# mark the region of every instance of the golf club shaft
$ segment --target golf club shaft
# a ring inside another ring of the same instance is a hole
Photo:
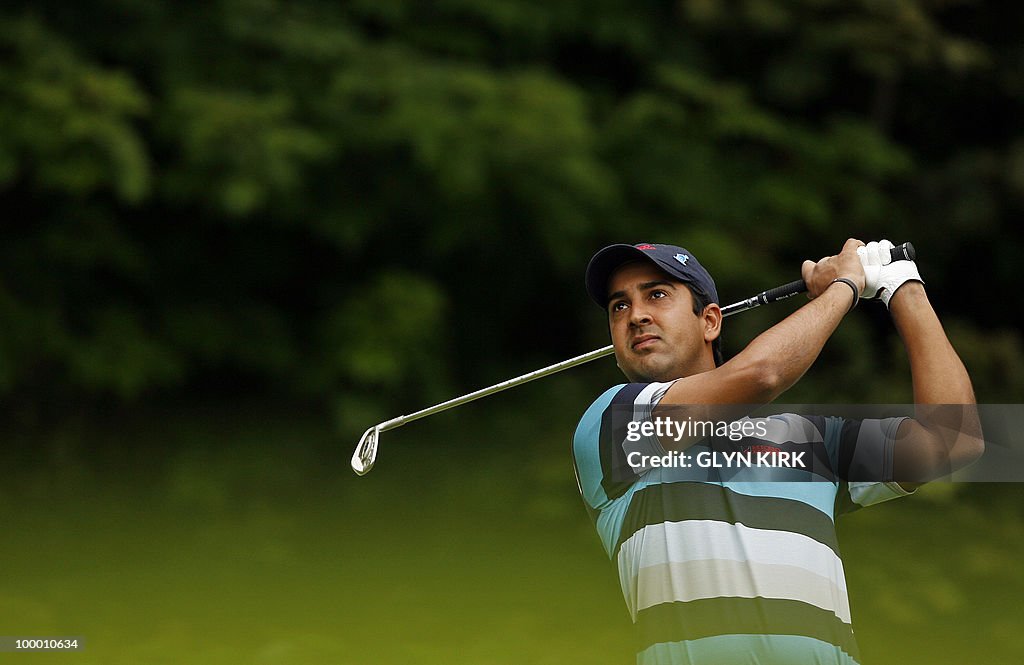
[[[452,399],[407,415],[397,417],[380,424],[376,428],[381,432],[396,428],[418,419],[429,416],[526,383],[613,354],[614,350],[613,344],[598,349],[474,392]],[[764,304],[769,304],[807,291],[807,287],[802,279],[762,292],[747,299],[722,308],[722,317],[727,317]],[[892,260],[912,260],[915,254],[913,246],[908,242],[892,249]]]
[[[417,420],[529,382],[613,354],[614,350],[613,344],[598,349],[552,365],[432,406],[410,414],[397,417],[379,424],[376,429],[380,432],[391,430]],[[723,317],[738,313],[759,305],[772,302],[806,290],[802,279],[772,290],[779,293],[771,298],[767,291],[741,302],[723,308]]]
[[[381,432],[396,428],[418,419],[432,415],[467,403],[523,384],[612,354],[614,350],[612,344],[604,347],[532,372],[505,381],[418,411],[411,414],[397,417],[379,424],[376,428]]]
[[[613,354],[615,346],[609,345],[584,354],[435,405],[410,414],[397,417],[370,428],[363,435],[352,459],[352,468],[358,475],[363,475],[369,471],[375,460],[378,435],[382,432],[397,428],[412,422],[476,400],[562,371]],[[807,287],[802,279],[762,292],[747,299],[722,308],[723,318],[764,304],[768,304],[806,291]],[[916,255],[913,246],[908,242],[891,249],[891,260],[914,260]]]

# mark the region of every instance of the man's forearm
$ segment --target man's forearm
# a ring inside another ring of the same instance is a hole
[[[801,265],[801,273],[812,301],[753,340],[744,350],[720,367],[686,376],[672,385],[662,400],[662,404],[728,404],[741,405],[764,404],[774,400],[802,376],[818,356],[825,343],[854,302],[855,293],[864,288],[865,275],[856,249],[864,244],[854,239],[848,239],[838,255],[827,257],[818,262],[806,261]]]
[[[949,341],[936,314],[930,304],[922,284],[915,282],[903,285],[890,301],[890,312],[895,326],[903,341],[910,360],[915,404],[974,404],[975,400],[969,376],[964,365]]]
[[[773,388],[772,400],[790,387],[804,374],[817,358],[826,342],[850,308],[853,296],[852,290],[844,283],[834,283],[819,296],[753,340],[737,358],[761,367],[771,376],[770,384]]]
[[[890,313],[905,346],[911,366],[916,422],[928,432],[927,438],[913,433],[913,426],[901,430],[901,435],[908,435],[908,443],[916,443],[911,439],[925,439],[931,445],[898,446],[896,466],[903,479],[923,480],[939,476],[971,463],[982,454],[984,447],[973,390],[967,370],[948,339],[921,283],[914,282],[903,285],[890,300]]]

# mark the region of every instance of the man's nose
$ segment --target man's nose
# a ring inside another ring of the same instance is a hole
[[[642,305],[634,305],[631,310],[630,322],[632,325],[641,326],[650,324],[652,319],[646,307]]]

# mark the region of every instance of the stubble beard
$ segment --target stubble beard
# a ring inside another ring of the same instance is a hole
[[[631,382],[641,383],[662,382],[672,381],[685,375],[681,369],[678,362],[674,362],[670,359],[662,357],[655,357],[659,354],[652,354],[644,358],[646,362],[641,361],[633,365],[630,372],[627,376]]]

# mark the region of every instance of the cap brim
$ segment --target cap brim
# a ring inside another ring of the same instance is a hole
[[[664,269],[653,257],[631,245],[625,244],[618,244],[605,247],[593,256],[586,270],[585,277],[585,283],[589,296],[602,308],[606,306],[608,301],[608,282],[613,272],[626,263],[641,260],[647,261],[658,267]]]

